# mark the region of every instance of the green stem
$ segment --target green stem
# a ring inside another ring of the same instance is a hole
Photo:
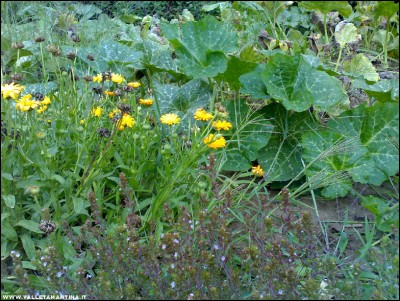
[[[387,48],[389,32],[389,27],[390,26],[386,25],[386,29],[384,45],[383,46],[384,56],[384,60],[385,68],[389,67],[388,66],[388,57],[387,52],[388,54]]]
[[[324,25],[325,39],[325,43],[329,43],[329,40],[327,32],[327,16],[328,15],[324,14]]]
[[[338,57],[334,71],[337,72],[339,65],[341,59],[342,53],[343,48],[341,46],[340,48]]]

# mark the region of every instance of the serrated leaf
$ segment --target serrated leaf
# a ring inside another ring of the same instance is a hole
[[[342,110],[341,106],[347,106],[349,103],[348,97],[342,88],[341,83],[337,78],[330,76],[326,73],[315,68],[317,60],[310,60],[309,56],[292,56],[278,53],[270,57],[263,73],[262,78],[267,88],[268,93],[274,98],[282,102],[286,109],[298,112],[306,111],[312,106],[316,109],[321,111],[328,112],[332,115],[335,115]]]
[[[368,58],[362,54],[356,54],[351,60],[345,61],[343,65],[344,69],[348,74],[349,75],[355,78],[362,78],[366,80],[376,82],[380,79],[379,75]]]
[[[15,206],[15,196],[13,195],[2,195],[3,200],[4,199],[6,206],[10,208],[14,208]]]
[[[325,187],[322,193],[326,198],[334,198],[338,196],[345,196],[351,188],[350,179],[357,182],[373,184],[379,186],[386,180],[398,172],[398,163],[399,159],[398,148],[398,103],[378,103],[366,109],[364,105],[343,113],[335,119],[331,119],[327,124],[327,129],[304,134],[302,138],[302,145],[304,149],[303,156],[306,162],[313,162],[306,172],[307,177],[316,177],[320,175],[321,181],[319,185]],[[342,180],[339,184],[331,182],[337,178]]]
[[[244,74],[239,77],[239,81],[241,82],[242,86],[240,92],[244,94],[250,94],[251,97],[257,99],[269,99],[270,97],[267,92],[266,87],[262,79],[262,74],[265,69],[265,64],[259,64],[254,70],[248,73]]]
[[[19,220],[13,227],[20,226],[30,231],[37,233],[43,233],[39,228],[39,223],[29,220]]]
[[[398,80],[386,80],[388,79],[381,80],[376,83],[372,84],[371,85],[362,80],[356,79],[352,81],[353,88],[362,89],[370,98],[374,98],[379,101],[383,102],[387,102],[396,101],[396,95],[398,101]]]
[[[300,3],[299,1],[299,6],[311,11],[317,10],[324,14],[327,14],[332,11],[337,11],[346,18],[350,16],[352,12],[352,8],[350,4],[346,2],[342,1],[301,1]]]
[[[291,113],[285,109],[281,104],[272,104],[263,108],[262,112],[266,119],[270,120],[274,128],[271,138],[266,146],[259,150],[257,158],[259,163],[262,165],[265,172],[271,181],[286,181],[291,179],[298,175],[303,168],[301,161],[301,155],[302,151],[299,146],[301,134],[317,126],[309,113]]]
[[[182,27],[182,38],[177,32],[177,28],[166,25],[162,22],[161,27],[166,37],[174,49],[180,62],[180,70],[187,75],[193,77],[194,79],[208,77],[213,77],[225,71],[227,67],[228,59],[225,54],[231,53],[238,50],[237,39],[237,35],[225,25],[211,16],[207,16],[198,22],[186,22]]]
[[[344,48],[348,43],[352,43],[356,42],[361,39],[361,35],[357,33],[357,28],[352,23],[348,23],[345,21],[341,21],[336,25],[334,34],[336,42],[340,45],[341,48]]]
[[[27,254],[28,258],[32,261],[36,259],[35,249],[35,245],[33,241],[30,236],[31,235],[25,234],[24,234],[20,236],[21,241],[26,254]]]

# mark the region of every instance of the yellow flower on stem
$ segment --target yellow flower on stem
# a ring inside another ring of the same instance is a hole
[[[39,114],[43,113],[48,108],[47,105],[42,105],[36,112]]]
[[[115,83],[119,84],[125,80],[123,76],[119,74],[116,74],[112,73],[111,77],[111,81]]]
[[[93,82],[95,82],[102,83],[103,79],[103,75],[100,73],[95,76],[93,76]]]
[[[216,121],[212,122],[212,126],[219,131],[220,130],[230,130],[232,128],[232,124],[230,122],[218,120],[219,121]]]
[[[138,82],[129,82],[127,85],[132,88],[137,88],[141,86],[142,85]]]
[[[214,116],[210,113],[206,112],[203,108],[200,108],[195,111],[194,116],[195,119],[201,121],[207,121],[211,120]]]
[[[85,120],[83,119],[81,119],[80,122],[81,125],[84,125],[85,124]]]
[[[161,123],[166,124],[170,126],[174,125],[175,124],[179,124],[180,122],[180,117],[179,119],[178,115],[172,113],[169,113],[162,115],[160,119]]]
[[[133,117],[128,114],[124,114],[121,121],[121,126],[126,127],[126,126],[131,128],[135,125],[135,121]]]
[[[224,137],[219,135],[210,134],[202,141],[210,148],[217,149],[222,148],[226,146],[226,141]]]
[[[39,103],[42,105],[47,105],[51,104],[51,100],[50,99],[48,96],[43,97],[45,98]]]
[[[121,112],[121,110],[117,108],[113,110],[113,111],[108,114],[108,116],[110,119],[114,118],[116,114],[120,114]]]
[[[91,112],[91,114],[92,114],[97,117],[100,117],[103,111],[104,110],[100,107],[95,107],[97,108],[93,108]]]
[[[19,111],[23,112],[29,111],[35,109],[39,106],[39,102],[34,100],[32,100],[32,95],[30,94],[26,94],[19,100],[16,101],[16,109],[21,110]]]
[[[105,93],[104,94],[108,95],[109,96],[115,96],[115,92],[107,90],[103,92]]]
[[[252,169],[252,174],[256,176],[261,177],[263,176],[263,170],[260,165],[256,165],[258,166],[253,166]]]
[[[152,99],[140,99],[139,102],[139,104],[144,106],[149,107],[153,104],[154,100]]]
[[[20,96],[19,95],[25,87],[26,86],[22,86],[19,84],[15,84],[13,81],[12,83],[3,85],[1,85],[1,96],[6,99],[10,97],[15,100],[16,99]]]

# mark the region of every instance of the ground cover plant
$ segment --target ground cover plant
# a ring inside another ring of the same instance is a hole
[[[33,2],[2,1],[1,65],[1,107],[2,295],[83,295],[91,299],[398,299],[398,226],[399,123],[398,118],[398,43],[399,35],[398,4],[388,1],[319,2],[315,1],[283,2],[233,1],[202,3],[201,13],[194,2],[167,3],[168,14],[141,15],[144,3],[116,1],[108,6],[85,1]],[[326,203],[336,204],[347,201],[346,206],[356,205],[362,218],[350,216],[348,208],[333,220],[322,220],[320,208]]]

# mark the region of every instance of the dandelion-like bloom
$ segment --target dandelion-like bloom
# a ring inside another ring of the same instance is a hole
[[[80,119],[80,124],[83,125],[85,124],[85,120],[83,118],[81,121]]]
[[[128,114],[125,114],[122,116],[121,125],[125,127],[126,126],[132,128],[134,126],[135,122],[134,118]]]
[[[140,99],[139,102],[139,104],[144,106],[149,107],[153,104],[154,100],[152,99]]]
[[[111,119],[113,119],[115,116],[116,115],[121,113],[121,110],[116,108],[117,109],[115,109],[111,112],[108,114],[108,117]]]
[[[232,128],[232,124],[230,122],[218,120],[219,121],[212,122],[212,126],[219,131],[220,130],[230,130]]]
[[[226,141],[224,137],[222,136],[219,137],[214,135],[215,134],[210,134],[202,141],[210,148],[217,149],[222,148],[226,146]]]
[[[200,108],[195,111],[194,116],[195,119],[201,121],[207,121],[211,120],[214,116],[210,113],[206,112],[203,108]]]
[[[15,84],[13,81],[12,83],[3,85],[1,85],[1,96],[6,99],[10,97],[15,100],[16,99],[17,99],[19,95],[25,87],[26,86],[22,86],[19,84]]]
[[[48,106],[47,105],[43,105],[36,111],[39,115],[40,114],[47,110]]]
[[[95,76],[93,76],[93,82],[95,82],[102,83],[103,79],[103,75],[100,73]]]
[[[103,111],[104,110],[100,107],[95,107],[97,108],[93,108],[91,112],[91,114],[92,114],[97,117],[100,117]]]
[[[45,98],[40,102],[40,105],[47,105],[51,104],[51,101],[49,97],[47,96],[43,97]]]
[[[16,109],[21,110],[19,111],[23,112],[29,111],[35,109],[39,106],[39,102],[34,100],[32,100],[32,95],[30,94],[25,94],[21,99],[16,101]]]
[[[127,85],[132,88],[137,88],[141,86],[142,85],[138,82],[129,82]]]
[[[180,122],[180,117],[179,119],[178,115],[172,113],[169,113],[162,115],[160,119],[161,123],[166,124],[170,126],[174,125],[175,124],[179,124]]]
[[[103,92],[105,93],[104,94],[108,95],[109,96],[115,96],[115,92],[107,90]]]
[[[123,76],[119,74],[116,74],[112,73],[111,77],[111,81],[115,83],[119,84],[125,80]]]
[[[256,165],[258,166],[253,166],[252,169],[252,174],[256,176],[261,177],[263,176],[263,170],[260,165]]]

